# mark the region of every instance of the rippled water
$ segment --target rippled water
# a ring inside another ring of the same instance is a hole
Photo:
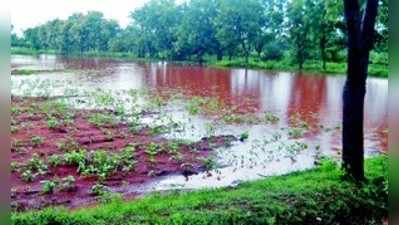
[[[276,125],[261,124],[257,125],[220,125],[212,117],[190,115],[181,104],[171,103],[164,109],[172,119],[188,125],[185,131],[168,134],[169,137],[185,138],[194,140],[209,135],[208,124],[215,124],[215,134],[231,134],[238,135],[245,131],[249,133],[249,141],[233,143],[233,146],[217,150],[215,154],[220,167],[209,174],[205,173],[192,176],[187,180],[182,176],[177,175],[165,177],[152,184],[145,184],[139,191],[159,190],[179,187],[184,188],[213,187],[231,185],[265,176],[280,174],[312,167],[317,157],[326,156],[340,158],[340,131],[337,126],[341,123],[341,113],[342,103],[341,96],[345,76],[324,76],[316,74],[297,74],[240,69],[224,69],[163,63],[139,63],[102,59],[74,59],[57,56],[43,55],[37,57],[14,55],[11,60],[11,69],[34,69],[41,70],[55,69],[63,71],[40,73],[36,75],[12,77],[13,87],[12,92],[17,95],[46,94],[56,95],[65,94],[65,89],[77,89],[70,94],[85,90],[93,91],[97,89],[119,91],[144,88],[161,93],[173,91],[187,97],[198,96],[217,98],[220,103],[228,107],[235,108],[242,112],[260,113],[269,110],[281,119]],[[387,150],[387,117],[388,79],[369,78],[367,84],[365,119],[365,150],[368,155]],[[312,127],[321,127],[317,129],[313,129],[302,138],[295,140],[288,138],[287,132],[292,116],[297,116]],[[38,86],[36,93],[28,86],[20,85],[38,81],[59,83],[48,89]],[[296,142],[305,143],[309,148],[295,152]],[[295,157],[282,150],[288,148],[294,151]],[[276,141],[272,141],[278,134],[282,137]]]

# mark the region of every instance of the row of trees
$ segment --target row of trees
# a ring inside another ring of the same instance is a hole
[[[179,60],[195,60],[202,61],[205,55],[216,56],[219,60],[223,57],[244,57],[247,61],[250,56],[258,57],[264,60],[278,60],[289,58],[301,68],[306,60],[321,60],[324,66],[327,61],[342,61],[345,57],[345,43],[346,25],[344,19],[342,1],[332,0],[190,0],[178,5],[174,0],[153,0],[130,14],[131,24],[123,30],[116,21],[105,19],[101,12],[89,12],[85,14],[74,14],[66,20],[53,20],[39,26],[28,29],[24,32],[22,39],[15,36],[12,40],[13,46],[24,46],[36,49],[49,49],[58,51],[62,53],[81,53],[93,51],[120,52],[128,52],[140,57],[146,57]],[[377,20],[377,38],[376,51],[387,52],[388,20],[388,0],[380,0],[381,12]]]

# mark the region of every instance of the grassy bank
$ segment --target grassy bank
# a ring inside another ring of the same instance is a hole
[[[350,224],[380,224],[381,218],[386,218],[388,213],[387,178],[387,157],[377,157],[366,161],[366,173],[369,181],[361,187],[347,181],[343,181],[341,172],[332,162],[324,162],[319,168],[303,172],[299,172],[284,176],[267,178],[262,180],[242,184],[234,188],[226,188],[185,193],[172,193],[164,195],[154,195],[138,200],[129,202],[115,201],[93,208],[82,209],[70,212],[65,209],[48,209],[43,211],[23,213],[16,213],[12,215],[13,224],[18,225],[26,224],[35,225],[59,224],[72,225],[94,225],[159,224],[249,224]]]
[[[282,71],[295,72],[299,71],[298,66],[293,64],[286,61],[262,61],[255,59],[250,59],[247,65],[244,59],[238,58],[237,59],[216,61],[214,61],[209,65],[220,67],[236,68],[240,68],[247,67],[253,69],[260,69],[276,71]],[[302,71],[305,72],[315,73],[322,74],[346,74],[347,65],[345,63],[327,62],[325,71],[322,67],[322,61],[309,61],[305,63]],[[387,78],[389,71],[388,66],[379,64],[373,64],[373,63],[369,65],[369,75],[375,77],[382,77]]]
[[[243,58],[234,58],[230,60],[226,58],[218,61],[213,57],[205,57],[205,64],[209,66],[228,68],[244,68],[259,69],[275,71],[279,71],[298,72],[298,66],[286,60],[276,61],[271,60],[267,61],[263,61],[256,58],[250,58],[248,65]],[[324,71],[321,61],[307,61],[304,65],[303,72],[323,74],[346,74],[346,63],[328,62]],[[72,57],[95,57],[126,60],[132,60],[142,62],[147,62],[164,60],[165,59],[160,59],[138,58],[135,54],[127,52],[85,52],[87,53],[69,55]],[[376,63],[371,63],[369,66],[369,75],[375,77],[388,77],[389,70],[387,65]],[[59,54],[58,52],[51,50],[37,50],[26,48],[16,48],[14,46],[11,50],[11,54],[33,55],[44,54]],[[197,64],[197,62],[188,60],[186,61],[169,61],[178,64]]]

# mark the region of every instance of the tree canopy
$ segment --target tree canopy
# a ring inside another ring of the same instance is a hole
[[[224,57],[242,57],[246,59],[251,56],[255,57],[261,60],[288,60],[301,68],[305,62],[315,60],[323,62],[323,68],[328,61],[335,62],[344,62],[346,55],[345,45],[346,39],[346,26],[344,22],[343,7],[342,1],[324,0],[189,0],[179,4],[172,0],[151,0],[142,7],[130,12],[131,23],[125,28],[121,28],[116,21],[107,19],[99,12],[92,11],[85,14],[79,13],[74,14],[65,20],[56,19],[35,27],[25,30],[22,37],[12,36],[12,46],[23,46],[39,50],[53,50],[66,54],[78,54],[88,52],[126,52],[141,57],[157,58],[172,60],[195,60],[202,61],[204,56],[216,56],[218,60]],[[388,19],[388,7],[387,0],[380,0],[380,12],[377,19],[376,52],[381,54],[380,61],[387,61]]]

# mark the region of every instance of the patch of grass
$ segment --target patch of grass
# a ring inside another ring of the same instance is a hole
[[[361,186],[342,179],[342,172],[332,161],[324,161],[320,167],[308,171],[292,173],[288,175],[263,179],[258,181],[241,184],[234,188],[226,188],[188,192],[176,192],[165,195],[156,194],[129,202],[118,201],[91,208],[80,209],[72,212],[62,208],[51,208],[39,211],[12,214],[12,221],[14,225],[27,224],[34,225],[57,224],[100,225],[111,224],[115,225],[130,224],[193,224],[197,225],[204,224],[252,224],[297,224],[347,224],[349,220],[352,225],[377,224],[388,216],[388,194],[387,189],[388,159],[384,156],[366,160],[366,174],[369,181]]]
[[[40,70],[34,69],[36,70],[28,69],[15,69],[11,71],[11,75],[30,75],[44,73],[51,73],[60,72],[64,70],[54,70],[56,69],[48,70]]]
[[[294,72],[298,71],[298,66],[291,63],[287,60],[276,61],[274,60],[263,61],[255,58],[250,58],[248,65],[243,58],[234,58],[236,59],[229,60],[225,59],[220,61],[213,61],[208,64],[212,66],[234,68],[244,68],[261,69],[275,71],[289,71]],[[345,62],[327,62],[325,71],[322,67],[322,63],[319,61],[312,61],[310,60],[304,64],[303,72],[306,72],[322,74],[346,74],[346,67],[347,67]],[[369,66],[369,75],[376,77],[388,77],[389,70],[387,65],[375,63],[371,63]]]

